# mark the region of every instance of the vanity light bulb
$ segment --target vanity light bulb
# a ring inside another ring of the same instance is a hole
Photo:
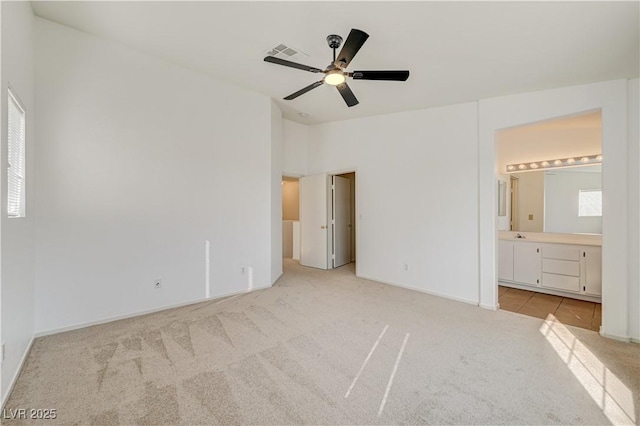
[[[603,160],[603,156],[602,155],[598,155],[596,158],[596,160],[601,161]]]
[[[512,171],[515,170],[515,166],[511,165],[510,164],[507,168],[508,171]]]
[[[528,166],[532,169],[536,169],[538,168],[538,164],[536,163],[532,163]]]
[[[575,163],[575,159],[574,158],[570,158],[566,160],[567,164],[573,164]]]
[[[591,160],[587,157],[582,157],[581,160],[582,163],[587,163]]]
[[[549,167],[549,165],[550,165],[548,161],[543,161],[542,163],[541,161],[541,166],[544,167]]]
[[[562,160],[555,160],[554,163],[555,166],[561,166],[562,164]]]
[[[523,170],[527,168],[527,166],[523,164],[521,164],[517,167],[521,170]]]

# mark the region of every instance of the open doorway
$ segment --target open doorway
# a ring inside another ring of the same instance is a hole
[[[299,178],[287,176],[283,176],[281,184],[282,186],[282,235],[283,259],[291,259],[296,261],[300,259],[300,233],[299,210]]]
[[[321,174],[302,177],[299,182],[300,194],[300,265],[321,269],[333,269],[352,264],[357,257],[356,248],[356,173],[351,171],[332,174]],[[349,266],[355,271],[354,265]]]
[[[601,324],[601,287],[602,203],[601,152],[602,118],[600,110],[501,130],[496,133],[496,147],[500,201],[505,200],[509,208],[498,208],[498,298],[500,309],[545,319],[550,313],[563,323],[598,331]]]
[[[355,262],[356,257],[356,248],[355,237],[356,233],[355,224],[355,182],[356,176],[355,172],[341,174],[332,176],[332,249],[333,269],[353,262]]]

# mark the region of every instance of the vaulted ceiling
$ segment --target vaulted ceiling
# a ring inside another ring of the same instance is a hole
[[[31,3],[38,16],[99,36],[272,97],[277,100],[288,119],[310,124],[466,102],[491,97],[620,78],[638,77],[640,60],[639,2],[170,2],[66,2],[46,1]],[[282,42],[308,54],[303,63],[324,69],[331,60],[331,51],[325,41],[327,35],[335,33],[346,37],[352,27],[366,31],[370,37],[351,64],[348,70],[409,69],[412,74],[407,82],[348,81],[361,103],[349,109],[335,88],[324,85],[290,102],[281,99],[319,79],[319,75],[263,62],[266,52]]]

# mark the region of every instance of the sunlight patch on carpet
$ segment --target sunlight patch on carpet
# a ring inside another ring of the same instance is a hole
[[[635,411],[633,395],[629,388],[614,374],[565,326],[557,320],[555,316],[549,314],[541,327],[540,331],[569,369],[609,420],[614,424],[635,424]]]

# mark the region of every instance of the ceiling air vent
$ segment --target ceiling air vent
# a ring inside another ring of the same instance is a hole
[[[310,56],[305,53],[294,47],[287,45],[283,43],[279,43],[277,46],[267,51],[266,54],[269,56],[273,56],[278,58],[292,61],[295,60],[299,61],[307,58]]]

